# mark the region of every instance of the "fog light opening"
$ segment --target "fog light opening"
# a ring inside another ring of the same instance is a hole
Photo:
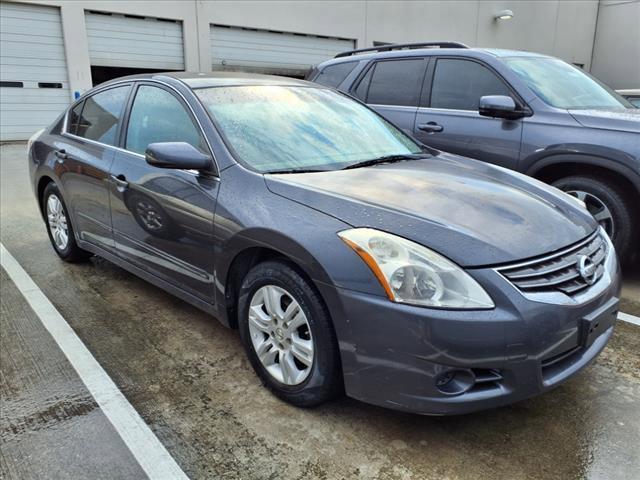
[[[471,370],[461,369],[449,370],[444,372],[437,376],[435,381],[436,387],[440,392],[446,395],[459,395],[469,390],[475,384],[475,376]]]

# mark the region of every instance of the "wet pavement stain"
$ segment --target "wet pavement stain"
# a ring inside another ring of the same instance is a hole
[[[1,228],[2,241],[33,277],[191,479],[487,479],[627,479],[640,469],[640,328],[618,322],[613,338],[600,357],[578,376],[547,394],[504,408],[457,417],[424,417],[390,411],[344,398],[314,409],[297,409],[275,399],[260,384],[245,357],[237,332],[225,329],[216,320],[104,260],[94,259],[84,265],[62,264],[50,248],[41,220],[25,186],[24,170],[3,158],[2,187],[2,225],[11,224],[11,229]],[[30,380],[20,374],[18,365],[7,370],[3,361],[2,370],[14,378],[1,385],[16,396]],[[94,410],[61,423],[93,418],[99,412]],[[46,361],[46,357],[37,357],[35,363]]]

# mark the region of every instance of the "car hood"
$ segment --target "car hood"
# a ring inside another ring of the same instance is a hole
[[[586,127],[602,129],[640,133],[640,109],[630,109],[594,110],[569,110],[569,113],[581,124]]]
[[[463,266],[495,265],[525,259],[554,251],[578,241],[594,231],[598,225],[588,213],[562,192],[523,175],[477,161],[447,154],[425,159],[329,172],[265,175],[267,186],[272,192],[333,216],[354,227],[368,227],[386,231],[407,238],[434,250]]]

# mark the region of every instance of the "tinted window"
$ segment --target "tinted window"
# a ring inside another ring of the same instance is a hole
[[[337,87],[357,65],[357,62],[348,62],[346,63],[342,63],[325,67],[314,80],[314,82],[331,87]]]
[[[353,163],[389,155],[418,153],[422,151],[416,143],[381,117],[360,103],[329,89],[308,87],[262,86],[233,86],[198,89],[196,93],[215,121],[239,160],[262,172],[285,170],[313,169],[330,170],[341,168]]]
[[[76,135],[110,145],[116,145],[116,134],[118,123],[120,122],[123,109],[130,86],[123,86],[114,88],[98,93],[87,98],[84,102],[84,106],[75,131]]]
[[[369,68],[369,69],[365,76],[361,80],[354,92],[355,96],[359,98],[361,101],[366,102],[366,99],[371,79],[374,68]]]
[[[420,89],[423,79],[425,67],[425,61],[422,59],[408,59],[404,60],[385,61],[379,62],[375,65],[368,92],[366,103],[384,105],[417,106]]]
[[[159,142],[186,142],[206,153],[205,141],[190,115],[180,101],[171,93],[155,86],[141,85],[137,91],[131,112],[127,128],[126,149],[143,155],[149,144]]]
[[[478,110],[480,97],[487,95],[503,95],[510,96],[510,92],[502,80],[497,77],[491,70],[476,62],[466,60],[450,59],[438,59],[433,80],[430,107],[437,108],[467,110]]]

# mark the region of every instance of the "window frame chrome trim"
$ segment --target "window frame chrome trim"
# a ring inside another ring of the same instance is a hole
[[[114,87],[129,85],[133,88],[141,83],[147,82],[156,83],[164,86],[178,95],[187,106],[192,116],[195,120],[202,136],[205,140],[216,172],[208,172],[214,177],[219,178],[220,170],[214,155],[212,146],[204,131],[204,129],[193,108],[187,100],[186,97],[173,86],[160,80],[143,78],[145,79],[125,80],[116,81],[96,90],[85,96],[81,96],[78,100],[70,105],[66,110],[61,135],[64,136],[85,141],[98,146],[109,148],[144,159],[145,156],[118,146],[111,145],[82,137],[76,135],[68,132],[69,113],[76,105],[90,97]],[[194,174],[194,170],[180,170],[190,174]],[[131,112],[124,111],[126,116]],[[201,172],[197,172],[196,175]]]

